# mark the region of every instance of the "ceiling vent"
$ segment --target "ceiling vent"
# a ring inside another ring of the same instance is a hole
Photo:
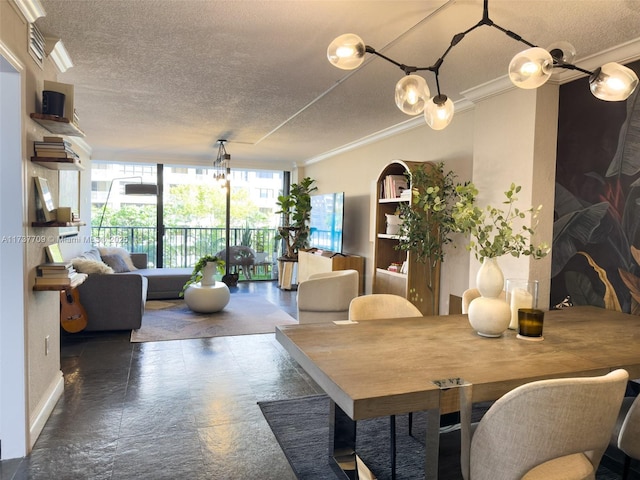
[[[45,40],[43,36],[34,23],[29,23],[29,51],[32,57],[37,64],[42,68],[45,55]]]

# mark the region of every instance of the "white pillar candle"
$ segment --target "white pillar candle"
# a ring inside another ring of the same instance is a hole
[[[533,308],[533,296],[530,292],[525,289],[521,288],[515,288],[511,293],[510,303],[511,313],[511,319],[510,324],[508,328],[518,330],[518,309],[523,308]]]

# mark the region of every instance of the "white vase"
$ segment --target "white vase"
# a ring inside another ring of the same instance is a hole
[[[205,266],[203,267],[202,272],[202,277],[199,283],[203,286],[210,286],[215,285],[216,281],[215,276],[217,269],[217,262],[207,262]]]
[[[481,296],[471,301],[469,305],[468,314],[469,322],[479,335],[487,337],[500,337],[509,326],[511,315],[510,307],[504,299],[499,297],[504,287],[504,277],[496,258],[485,258],[482,265],[477,274],[476,279],[476,284]]]

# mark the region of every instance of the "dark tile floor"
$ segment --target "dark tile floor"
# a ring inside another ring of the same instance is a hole
[[[64,394],[56,406],[33,450],[27,458],[0,462],[0,480],[42,480],[223,479],[258,478],[270,480],[286,480],[295,478],[256,402],[320,393],[320,389],[277,343],[273,334],[131,344],[128,332],[67,335],[63,338],[61,364],[65,380]],[[240,283],[233,294],[260,293],[295,317],[295,292],[282,291],[272,282]],[[620,472],[618,463],[606,458],[607,466]]]
[[[256,402],[319,393],[320,389],[281,348],[272,334],[133,344],[129,342],[130,332],[68,335],[63,341],[61,365],[65,380],[65,390],[30,455],[26,459],[5,461],[0,464],[0,479],[67,479],[237,479],[244,478],[289,479],[295,478]],[[258,291],[295,317],[295,292],[280,291],[272,282],[240,283],[234,295]]]

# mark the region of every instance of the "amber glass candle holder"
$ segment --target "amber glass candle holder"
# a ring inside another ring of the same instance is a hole
[[[543,334],[544,311],[532,308],[531,309],[525,308],[518,309],[518,333],[517,338],[528,340],[539,341],[544,340]]]

